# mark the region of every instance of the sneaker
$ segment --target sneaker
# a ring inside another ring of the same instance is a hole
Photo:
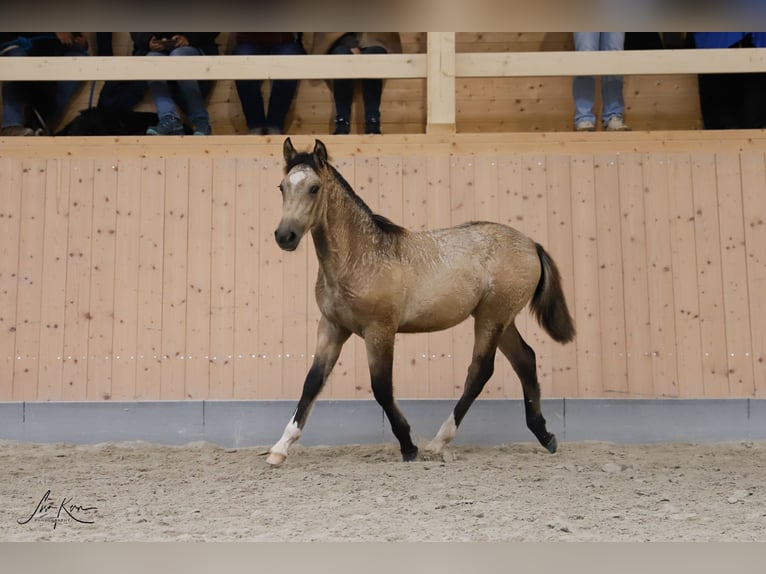
[[[195,123],[195,127],[193,135],[211,135],[212,131],[210,123],[207,119],[201,119]]]
[[[348,120],[339,119],[335,121],[336,125],[335,130],[333,135],[346,135],[350,133],[350,124]]]
[[[609,120],[605,126],[606,131],[630,131],[631,128],[626,125],[623,120],[622,116],[612,116]]]
[[[148,127],[145,134],[149,135],[184,135],[184,128],[182,122],[178,117],[171,114],[167,114],[161,118],[157,125]]]
[[[268,127],[263,131],[264,135],[280,135],[282,134],[282,130],[276,127]]]
[[[593,121],[589,120],[581,120],[575,124],[575,130],[579,132],[591,132],[595,131],[595,125]]]
[[[37,135],[33,129],[19,125],[15,125],[11,126],[7,126],[0,129],[0,136],[6,137],[17,136],[33,136]]]
[[[249,135],[265,135],[265,128],[261,127],[255,127],[257,128],[252,128],[248,130]]]
[[[381,134],[379,119],[375,118],[372,118],[365,122],[365,134]]]

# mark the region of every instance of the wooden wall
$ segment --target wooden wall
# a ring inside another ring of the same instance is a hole
[[[571,131],[573,112],[570,77],[531,77],[527,78],[456,78],[457,130],[464,133]],[[627,76],[625,80],[626,120],[635,130],[698,129],[702,128],[696,74],[674,75]],[[384,134],[424,133],[426,120],[425,79],[392,79],[386,81],[381,109]],[[573,50],[571,34],[567,33],[457,33],[455,49],[459,52],[507,52]],[[295,134],[327,134],[332,132],[334,116],[333,95],[324,81],[305,80],[300,82],[294,105],[288,119],[288,132]],[[209,108],[215,134],[247,133],[239,99],[233,81],[218,81],[209,99]],[[425,33],[403,33],[402,37],[404,53],[425,53]],[[90,97],[90,82],[84,86],[65,119],[69,120],[88,104]],[[115,55],[129,55],[131,50],[129,34],[114,33]],[[363,110],[361,95],[357,92],[352,132],[363,132]],[[222,33],[219,37],[222,54],[231,52],[233,39],[230,33]],[[138,109],[153,111],[153,105],[148,95]],[[311,46],[312,34],[306,34],[305,45]],[[100,89],[99,81],[95,90],[94,105]]]
[[[312,289],[317,266],[308,240],[293,254],[278,250],[272,235],[280,216],[281,138],[221,136],[208,138],[6,138],[0,147],[0,400],[272,399],[297,397],[312,352],[318,315]],[[491,219],[518,227],[545,245],[559,265],[578,330],[576,342],[566,346],[555,345],[525,313],[518,323],[539,356],[539,374],[545,397],[723,397],[766,396],[766,309],[761,297],[765,287],[766,141],[762,132],[615,133],[518,135],[511,141],[500,135],[326,137],[325,141],[337,167],[373,209],[413,229],[441,227],[473,219]],[[471,326],[469,322],[449,332],[400,336],[396,351],[396,390],[399,397],[443,398],[459,395],[471,350]],[[371,397],[363,344],[354,337],[344,350],[324,398]],[[506,361],[498,359],[496,374],[485,389],[485,397],[520,397],[518,381]],[[313,139],[297,137],[296,147],[309,147]]]

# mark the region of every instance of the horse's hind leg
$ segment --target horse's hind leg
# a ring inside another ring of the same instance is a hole
[[[475,337],[472,361],[469,367],[462,396],[454,407],[453,412],[441,426],[437,434],[426,449],[437,454],[453,439],[457,429],[471,405],[480,394],[486,383],[493,374],[495,356],[499,338],[502,331],[502,325],[493,324],[489,326],[487,321],[481,321],[477,316],[474,328]]]
[[[295,411],[287,425],[280,440],[271,449],[266,461],[273,466],[279,465],[286,459],[290,445],[298,439],[304,427],[314,401],[323,387],[339,356],[343,345],[349,337],[350,333],[336,326],[323,317],[319,322],[316,351],[312,365],[305,379],[302,394]]]
[[[527,426],[546,449],[553,454],[557,449],[557,441],[555,435],[547,431],[546,422],[541,411],[541,395],[539,383],[537,377],[535,351],[524,341],[513,322],[505,331],[500,339],[499,348],[508,359],[520,379],[523,390]]]
[[[392,379],[393,367],[394,333],[377,334],[370,332],[365,334],[365,341],[371,378],[371,386],[375,398],[384,411],[391,425],[392,431],[399,442],[403,461],[408,462],[414,461],[417,457],[418,449],[411,439],[409,424],[396,403],[393,394],[393,383]]]

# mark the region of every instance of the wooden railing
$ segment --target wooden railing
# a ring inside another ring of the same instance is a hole
[[[28,58],[0,57],[0,81],[61,80],[200,79],[218,80],[299,78],[304,79],[363,78],[425,78],[427,82],[427,108],[426,131],[454,132],[456,113],[455,79],[459,77],[496,77],[670,74],[754,72],[766,72],[766,48],[736,49],[619,51],[615,52],[536,52],[501,53],[455,53],[455,32],[428,32],[426,54],[271,56],[205,56],[167,60],[163,58],[114,57]]]

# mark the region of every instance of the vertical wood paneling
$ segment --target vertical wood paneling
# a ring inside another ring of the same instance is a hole
[[[666,162],[664,154],[646,154],[643,159],[644,191],[644,201],[647,230],[646,239],[647,265],[651,330],[651,351],[654,387],[651,394],[659,396],[678,396],[678,382],[676,366],[676,337],[674,319],[675,315],[672,276],[672,261],[669,220],[669,210]]]
[[[156,400],[160,399],[161,383],[162,315],[163,307],[162,301],[163,275],[165,178],[165,161],[161,159],[146,159],[144,163],[140,190],[141,204],[139,235],[138,300],[137,327],[139,335],[136,351],[137,367],[135,389],[135,398],[141,400]]]
[[[116,163],[111,159],[100,159],[95,161],[94,178],[92,243],[89,336],[88,350],[87,400],[112,399],[112,389],[113,328],[115,296],[115,247],[118,173]]]
[[[18,275],[21,208],[21,161],[9,158],[0,158],[0,357],[2,372],[2,380],[0,384],[0,400],[13,400],[13,386],[15,358],[16,328],[18,292]]]
[[[548,238],[545,247],[556,263],[562,278],[563,289],[570,313],[574,313],[575,294],[574,289],[574,268],[572,210],[572,199],[570,189],[570,160],[568,156],[558,154],[547,156],[547,182]],[[578,375],[577,364],[577,338],[574,342],[564,345],[554,344],[551,355],[553,365],[552,382],[550,396],[563,397],[577,396]]]
[[[163,159],[0,159],[0,400],[296,399],[313,352],[318,315],[313,288],[317,265],[309,236],[296,253],[282,253],[272,236],[282,212],[277,185],[282,176],[281,158],[175,158]],[[537,354],[543,396],[671,396],[694,397],[765,396],[766,307],[760,302],[766,281],[766,264],[761,254],[766,240],[766,170],[763,153],[662,153],[646,154],[430,155],[339,158],[335,165],[372,209],[411,229],[439,228],[473,219],[499,221],[518,228],[545,246],[558,264],[579,334],[567,347],[553,342],[524,311],[518,325]],[[395,381],[397,397],[453,397],[461,392],[474,338],[471,321],[442,333],[397,335]],[[355,336],[344,351],[323,398],[365,398],[371,396],[364,343]],[[496,372],[485,390],[484,397],[520,397],[519,381],[507,361],[498,356]]]
[[[762,152],[748,152],[741,154],[742,184],[747,275],[751,322],[752,356],[755,386],[754,392],[755,396],[766,396],[766,305],[762,294],[766,291],[766,254],[763,249],[766,244],[766,192],[766,171],[764,167],[764,156]]]
[[[213,183],[213,161],[207,157],[190,162],[189,167],[188,211],[188,246],[186,274],[184,284],[186,295],[185,356],[183,363],[185,380],[184,389],[186,397],[196,399],[211,397],[210,381],[211,361],[211,285],[212,281],[211,254]]]
[[[706,396],[728,396],[729,393],[724,304],[718,210],[716,165],[714,154],[697,153],[692,155],[695,214],[695,237],[697,242],[698,274],[703,361],[704,391]]]
[[[598,280],[598,249],[593,156],[572,156],[571,179],[574,256],[577,263],[574,274],[576,300],[572,310],[578,327],[577,343],[579,379],[578,384],[578,394],[582,396],[596,396],[599,392],[602,379],[600,325],[600,296]]]
[[[160,397],[164,400],[179,400],[184,399],[186,342],[188,241],[189,160],[184,158],[167,158],[165,165],[165,191],[162,287],[162,333],[161,356],[161,386]]]
[[[739,153],[717,153],[716,158],[716,168],[718,192],[718,208],[720,227],[721,255],[728,368],[729,392],[731,396],[740,397],[752,396],[754,392],[750,320],[751,321],[748,292],[743,204],[739,157]]]
[[[81,400],[87,397],[88,341],[89,324],[91,319],[90,306],[90,289],[92,246],[93,196],[94,162],[90,160],[77,159],[71,161],[70,179],[69,227],[67,241],[66,307],[65,313],[63,389],[62,398],[66,400]]]
[[[259,180],[259,165],[256,160],[239,158],[236,164],[236,246],[234,352],[238,359],[235,363],[234,378],[234,396],[238,398],[252,399],[257,396],[257,385],[259,378],[258,342],[259,286],[261,275],[259,261],[261,246],[261,235],[268,236],[270,228],[265,228],[261,234],[260,215],[261,195],[268,193],[278,199],[279,193],[276,188],[261,191]],[[285,380],[285,388],[290,387],[291,381]]]
[[[671,241],[676,338],[679,395],[683,397],[696,397],[703,396],[702,348],[701,343],[699,299],[698,295],[696,242],[695,235],[695,217],[690,157],[683,155],[668,155],[668,170],[669,192],[668,197]]]
[[[258,343],[257,347],[259,376],[257,394],[258,398],[268,399],[281,398],[282,380],[282,363],[278,356],[282,353],[283,323],[283,294],[284,288],[282,271],[283,259],[296,253],[284,254],[275,243],[273,233],[279,222],[281,211],[281,195],[271,192],[281,179],[281,162],[271,158],[259,158],[257,162],[258,168],[258,192],[261,201],[259,215],[260,239],[261,243],[259,264],[261,271],[258,298]],[[305,249],[306,237],[299,249]]]
[[[67,243],[61,239],[67,236],[69,217],[69,161],[52,159],[47,161],[46,174],[44,218],[45,222],[44,233],[39,356],[39,368],[36,400],[62,400],[62,387],[65,317],[67,258]]]
[[[653,385],[653,379],[650,350],[651,346],[651,328],[648,295],[646,251],[646,235],[648,231],[645,225],[642,164],[641,156],[634,154],[620,155],[619,164],[622,250],[623,254],[625,317],[626,331],[628,383],[628,393],[634,396],[651,396]]]
[[[22,165],[20,222],[18,264],[18,287],[15,335],[15,360],[13,376],[13,400],[32,400],[38,395],[38,357],[40,349],[40,331],[43,255],[43,245],[45,218],[46,165],[44,160],[25,160]]]
[[[236,183],[235,160],[228,158],[217,158],[213,165],[211,252],[211,308],[210,326],[211,330],[210,397],[216,399],[229,399],[233,398],[234,378],[234,344],[236,264]],[[277,359],[282,352],[279,348]]]
[[[598,272],[599,294],[601,305],[601,347],[603,378],[603,391],[623,395],[628,393],[627,359],[623,276],[623,263],[621,245],[619,178],[619,168],[616,155],[597,155],[594,160],[594,168],[598,249]]]
[[[143,338],[144,333],[138,329],[140,251],[141,195],[142,161],[137,159],[114,160],[118,168],[116,225],[114,314],[112,370],[112,400],[132,400],[136,398],[136,384],[138,345],[138,339]]]

